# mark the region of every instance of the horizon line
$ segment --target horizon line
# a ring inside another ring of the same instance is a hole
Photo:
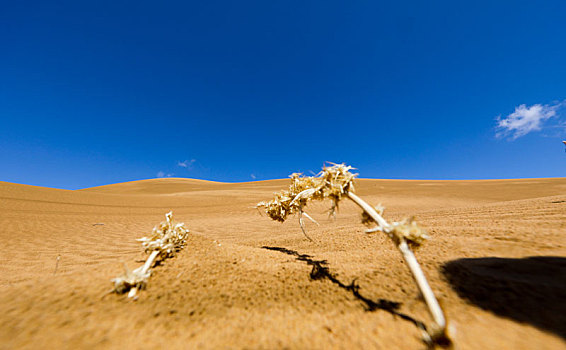
[[[117,185],[140,182],[153,181],[182,180],[188,180],[199,181],[218,184],[221,185],[258,183],[272,181],[286,180],[289,178],[280,178],[245,181],[233,181],[233,182],[209,180],[196,178],[182,177],[153,177],[151,178],[147,178],[106,184],[87,187],[74,189],[68,189],[56,187],[15,182],[0,180],[0,183],[3,183],[53,189],[71,191],[78,191],[92,189],[101,187]],[[565,179],[566,177],[538,177],[516,178],[493,178],[471,179],[417,179],[383,178],[373,178],[357,177],[356,180],[394,181],[407,182],[417,182],[421,181],[434,182],[443,182],[486,181],[506,181],[529,180],[542,180]]]

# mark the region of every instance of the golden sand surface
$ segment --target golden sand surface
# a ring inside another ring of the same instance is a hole
[[[366,234],[357,206],[344,200],[335,221],[327,218],[328,203],[314,203],[306,209],[320,224],[305,223],[314,243],[305,239],[295,217],[282,224],[261,216],[254,207],[260,200],[269,200],[274,192],[287,187],[288,179],[234,184],[175,178],[138,181],[73,191],[0,182],[0,349],[28,348],[39,349],[93,348],[126,349],[145,348],[226,349],[424,349],[417,323],[430,324],[430,318],[410,274],[393,244],[382,234]],[[446,313],[457,349],[566,349],[566,178],[509,180],[453,181],[356,180],[357,194],[369,202],[384,205],[387,220],[398,220],[413,215],[432,237],[415,253]],[[131,268],[141,266],[145,257],[136,239],[148,235],[171,209],[176,221],[184,222],[191,231],[186,247],[177,256],[154,268],[152,276],[136,302],[109,292],[111,279],[121,274],[124,262]]]

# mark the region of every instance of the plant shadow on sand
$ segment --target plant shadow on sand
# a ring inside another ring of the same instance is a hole
[[[398,311],[402,303],[400,303],[383,299],[379,299],[376,301],[369,299],[360,294],[359,287],[355,282],[355,278],[350,284],[346,284],[339,280],[332,274],[327,266],[327,260],[315,260],[310,256],[305,254],[301,254],[296,251],[280,247],[263,246],[262,248],[279,252],[296,257],[297,260],[305,262],[312,267],[310,274],[310,280],[320,280],[327,279],[342,288],[352,293],[355,298],[363,302],[365,311],[370,311],[383,310],[412,323],[420,329],[425,331],[426,327],[424,323]]]
[[[555,333],[561,337],[566,339],[566,258],[538,256],[519,259],[490,257],[460,259],[448,262],[443,267],[443,273],[459,296],[484,309],[521,322],[529,323],[539,328]]]

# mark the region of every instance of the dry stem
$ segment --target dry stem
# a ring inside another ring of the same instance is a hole
[[[394,227],[387,222],[372,206],[353,193],[348,192],[347,196],[363,210],[379,225],[379,229],[389,235],[401,253],[410,270],[417,285],[427,305],[435,323],[435,327],[431,330],[430,335],[433,339],[439,337],[446,337],[446,320],[442,310],[415,256],[407,243],[406,239],[397,236],[391,233]]]

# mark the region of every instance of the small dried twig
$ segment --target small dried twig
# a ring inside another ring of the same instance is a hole
[[[137,241],[141,241],[146,253],[150,254],[144,265],[132,271],[131,272],[125,264],[124,266],[125,270],[124,274],[112,280],[114,287],[113,291],[120,294],[128,292],[128,297],[132,298],[136,297],[137,291],[144,288],[151,273],[151,269],[156,263],[172,257],[180,250],[184,247],[189,230],[184,227],[184,223],[173,224],[173,217],[172,212],[166,213],[166,221],[161,223],[153,229],[151,237],[143,237]]]
[[[58,267],[61,257],[59,254],[56,259],[56,263],[55,268],[53,274],[55,275],[57,271]]]
[[[333,164],[325,168],[316,176],[303,176],[299,174],[292,174],[289,189],[276,193],[274,199],[270,201],[257,203],[257,208],[263,207],[268,216],[274,220],[284,222],[288,216],[298,213],[300,225],[305,235],[312,241],[306,234],[303,225],[302,215],[306,215],[303,209],[309,201],[316,200],[330,199],[333,203],[330,213],[333,217],[338,209],[338,202],[344,197],[349,198],[363,210],[362,222],[366,224],[378,224],[375,228],[365,231],[369,233],[380,231],[386,233],[394,243],[401,253],[411,272],[418,287],[422,294],[435,324],[428,331],[427,342],[434,343],[449,343],[449,339],[446,333],[446,321],[443,313],[421,268],[410,247],[416,248],[428,238],[426,231],[417,226],[416,222],[411,218],[398,222],[389,223],[382,217],[384,209],[381,205],[373,207],[354,194],[353,180],[357,175],[350,172],[353,168],[342,164]]]

